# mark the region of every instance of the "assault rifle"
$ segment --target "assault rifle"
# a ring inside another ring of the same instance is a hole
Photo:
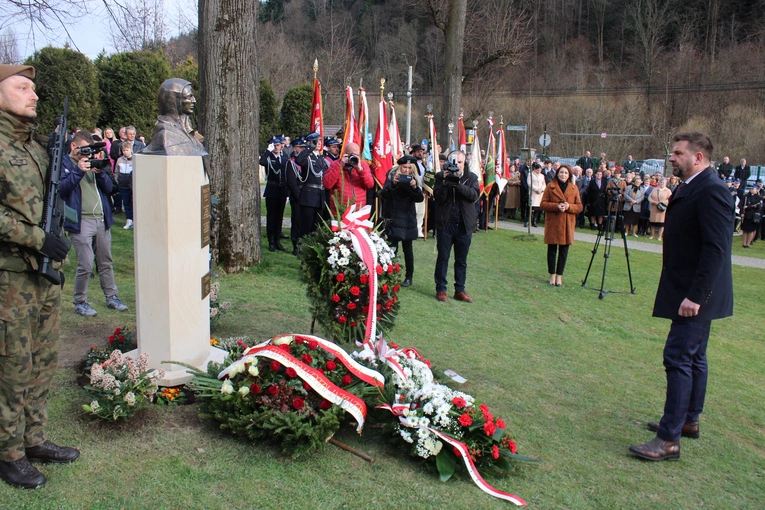
[[[77,215],[75,211],[67,206],[64,201],[59,195],[58,191],[65,154],[65,148],[67,132],[68,96],[64,102],[64,111],[62,116],[57,120],[58,126],[48,144],[49,165],[45,183],[45,196],[42,222],[40,226],[46,234],[50,234],[62,239],[70,248],[71,242],[66,238],[63,227],[64,219],[77,222]],[[63,285],[64,276],[62,272],[53,269],[51,258],[45,255],[41,255],[39,270],[40,274],[54,284]]]

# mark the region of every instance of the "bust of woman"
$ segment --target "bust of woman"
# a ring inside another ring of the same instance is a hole
[[[191,83],[185,80],[177,78],[171,78],[163,82],[159,90],[158,101],[160,114],[154,128],[150,144],[143,150],[142,154],[177,156],[203,156],[208,154],[201,142],[205,139],[192,128],[189,116],[193,111],[196,101],[193,95]]]

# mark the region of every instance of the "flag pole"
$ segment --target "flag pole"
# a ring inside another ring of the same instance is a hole
[[[379,220],[379,191],[383,185],[375,181],[374,183],[375,195],[375,216],[374,223],[377,224]],[[384,87],[386,79],[381,77],[380,82],[380,101],[384,101]],[[369,143],[365,140],[362,140],[362,143]],[[378,127],[380,123],[380,119],[378,119]],[[384,127],[387,129],[387,126]]]
[[[500,201],[500,192],[495,197],[495,215],[494,228],[496,232],[498,225],[498,208]],[[507,157],[506,152],[506,144],[503,144],[502,151],[502,156],[503,160],[500,167],[501,169],[502,178],[506,177],[504,174],[504,169],[505,161]],[[504,136],[504,131],[503,114],[500,117],[500,133]],[[496,177],[495,178],[495,186],[496,184]],[[495,162],[495,169],[497,168]],[[494,174],[496,175],[496,169]],[[504,140],[504,137],[501,138]]]

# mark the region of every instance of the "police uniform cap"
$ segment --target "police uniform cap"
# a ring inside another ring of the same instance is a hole
[[[410,163],[414,163],[418,160],[417,159],[409,155],[404,155],[404,156],[397,160],[397,164],[400,165]]]
[[[415,144],[411,146],[410,147],[410,154],[411,154],[419,150],[424,150],[423,146],[419,144]]]
[[[281,138],[277,137],[274,137],[268,141],[269,144],[273,144],[284,143],[284,142]]]
[[[15,75],[19,75],[24,76],[32,80],[35,76],[35,70],[33,66],[25,65],[12,65],[0,64],[0,82],[11,76]]]
[[[298,146],[305,146],[306,144],[305,140],[302,138],[297,138],[291,142],[291,146],[295,147]]]
[[[318,133],[313,133],[306,135],[304,138],[306,142],[310,142],[319,139],[321,135]]]
[[[334,138],[328,138],[324,143],[325,146],[339,145],[342,143],[341,140]]]

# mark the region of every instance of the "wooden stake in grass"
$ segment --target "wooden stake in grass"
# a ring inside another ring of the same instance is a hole
[[[329,438],[328,442],[359,457],[371,463],[374,463],[374,458],[370,457],[370,456],[332,438]]]

